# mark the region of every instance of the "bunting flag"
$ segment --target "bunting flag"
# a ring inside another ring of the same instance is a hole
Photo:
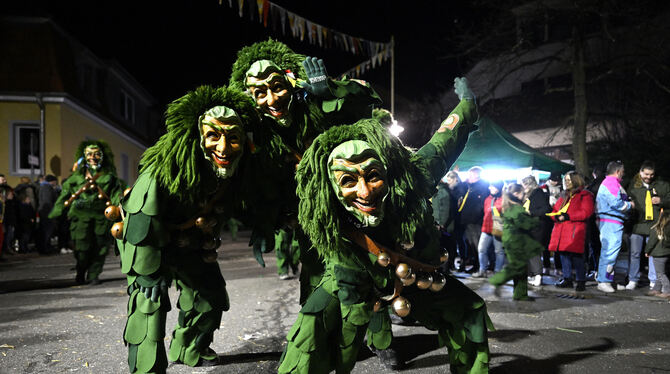
[[[239,17],[243,17],[246,2],[248,17],[253,21],[257,15],[260,23],[267,28],[269,23],[274,31],[278,29],[284,36],[289,31],[291,36],[318,46],[328,48],[338,48],[356,55],[360,55],[370,57],[367,61],[351,69],[347,73],[360,71],[362,73],[381,64],[388,59],[391,44],[372,41],[342,33],[306,19],[268,0],[237,0]],[[232,0],[228,0],[229,7],[233,9],[234,5]],[[286,22],[288,18],[288,30]],[[218,2],[221,6],[222,1]]]
[[[340,77],[353,77],[357,78],[366,72],[380,65],[386,61],[390,58],[390,45],[381,50],[380,52],[372,56],[367,60],[357,65],[343,73]]]

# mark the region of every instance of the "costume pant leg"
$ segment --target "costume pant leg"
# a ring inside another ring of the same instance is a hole
[[[171,307],[168,295],[160,295],[157,302],[151,301],[133,284],[135,277],[128,276],[130,287],[129,285],[128,317],[124,333],[124,340],[128,346],[128,365],[131,373],[164,373],[168,364],[164,344],[166,316]]]
[[[425,290],[411,289],[412,293],[403,294],[412,304],[410,316],[431,330],[437,330],[440,344],[448,348],[450,371],[454,373],[487,373],[489,361],[488,330],[493,330],[493,326],[487,313],[484,300],[462,283],[451,276],[447,276],[447,281],[443,290],[437,293]]]
[[[598,269],[597,282],[612,282],[612,280],[607,280],[606,275],[608,266],[614,267],[617,257],[622,245],[623,225],[616,223],[599,221],[601,245],[601,250]]]
[[[513,300],[521,300],[528,299],[528,278],[524,275],[518,275],[513,278]]]
[[[201,358],[208,360],[216,359],[216,353],[208,348],[213,340],[214,331],[219,328],[223,311],[227,311],[229,307],[229,301],[225,286],[225,282],[221,274],[218,263],[205,263],[197,250],[189,253],[182,252],[174,271],[176,288],[181,292],[177,304],[180,311],[176,327],[173,332],[168,356],[170,360],[183,363],[190,366],[196,366]]]
[[[277,264],[277,271],[279,275],[288,274],[289,270],[289,262],[291,255],[291,244],[292,239],[290,233],[283,229],[279,229],[275,234],[275,249]]]
[[[338,373],[348,373],[353,369],[372,311],[372,305],[365,303],[350,305],[342,305],[334,295],[319,287],[310,296],[300,312],[296,321],[287,335],[288,344],[282,356],[278,370],[280,374],[289,373],[312,374],[329,373],[334,370]]]
[[[95,237],[94,243],[89,249],[88,253],[87,280],[97,279],[102,272],[104,265],[109,249],[109,241],[107,236],[99,236],[99,235]]]
[[[302,230],[298,228],[295,232],[295,236],[299,242],[300,248],[299,257],[301,265],[301,270],[299,278],[300,286],[300,296],[299,300],[301,305],[304,305],[306,301],[313,291],[316,289],[320,282],[325,269],[322,260],[319,258],[318,253],[311,245],[311,243]]]
[[[378,350],[384,350],[389,348],[391,344],[393,335],[392,334],[392,325],[389,313],[389,308],[382,308],[377,312],[373,312],[367,331],[367,344],[372,347]]]

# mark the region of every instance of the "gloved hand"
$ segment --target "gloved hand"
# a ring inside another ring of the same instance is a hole
[[[316,57],[307,57],[302,63],[308,78],[308,83],[304,83],[303,86],[309,93],[322,98],[332,96],[328,84],[328,78],[325,66],[323,60]]]
[[[460,100],[466,99],[471,100],[475,100],[475,95],[468,86],[467,78],[464,77],[460,78],[454,78],[454,90]]]
[[[135,281],[140,291],[140,292],[144,294],[145,298],[149,299],[153,302],[157,302],[160,295],[166,295],[168,291],[168,287],[170,283],[164,276],[159,276],[156,278],[149,276],[139,276]]]

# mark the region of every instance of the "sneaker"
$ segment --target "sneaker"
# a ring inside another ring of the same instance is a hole
[[[617,291],[621,291],[626,290],[626,286],[625,286],[621,284],[616,284],[616,289]]]
[[[649,287],[651,289],[653,289],[655,285],[655,282],[650,282]]]
[[[626,290],[634,290],[637,286],[637,282],[633,281],[629,281],[629,282],[625,287]]]
[[[577,283],[575,290],[579,292],[582,292],[586,290],[585,285],[585,281],[579,281],[575,282]]]
[[[591,281],[595,281],[597,276],[597,272],[595,271],[589,271],[586,275],[586,280]]]
[[[285,273],[286,274],[280,274],[279,277],[280,280],[289,280],[291,278],[290,275]]]
[[[614,293],[615,291],[611,283],[607,282],[601,282],[599,283],[598,284],[597,289],[603,292],[608,293]]]
[[[558,281],[555,285],[556,287],[561,288],[571,288],[573,287],[573,283],[571,279],[562,278],[562,279]]]
[[[541,274],[537,274],[537,275],[529,277],[529,279],[530,279],[528,283],[533,286],[538,287],[542,285],[542,276]]]
[[[481,270],[472,274],[472,277],[475,278],[486,278],[486,271],[481,271]]]

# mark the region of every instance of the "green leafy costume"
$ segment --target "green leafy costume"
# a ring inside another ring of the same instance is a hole
[[[242,48],[238,53],[238,57],[233,66],[229,84],[233,88],[245,91],[249,89],[247,78],[262,71],[276,69],[289,87],[290,100],[287,119],[279,120],[258,108],[262,116],[262,130],[257,137],[259,143],[268,145],[262,151],[274,160],[281,160],[284,165],[275,169],[283,174],[273,182],[282,197],[277,200],[283,202],[282,207],[276,207],[277,211],[281,212],[278,221],[289,221],[297,215],[298,202],[295,195],[296,188],[294,178],[295,166],[315,137],[334,125],[351,124],[362,118],[369,118],[372,113],[372,106],[382,103],[379,97],[367,82],[351,79],[334,80],[327,77],[320,83],[328,89],[318,91],[310,90],[310,76],[305,68],[306,56],[296,53],[283,43],[270,39]],[[315,251],[310,250],[311,244],[299,228],[296,234],[300,249],[300,260],[302,267],[300,275],[301,293],[300,300],[302,304],[317,285],[324,269]],[[278,222],[277,227],[284,226],[286,222]],[[326,74],[324,70],[317,74]]]
[[[294,274],[298,274],[298,269],[300,253],[300,246],[295,229],[283,228],[275,231],[275,250],[277,261],[277,268],[279,276],[288,275],[290,270]]]
[[[414,243],[407,255],[419,261],[436,265],[440,256],[439,242],[428,201],[437,183],[462,150],[476,118],[476,107],[473,100],[462,100],[428,143],[415,153],[409,151],[374,119],[361,120],[350,126],[339,126],[330,129],[316,139],[301,162],[296,175],[300,200],[299,220],[327,267],[318,287],[305,303],[287,337],[288,343],[279,368],[279,373],[325,373],[335,370],[339,373],[351,372],[367,328],[368,338],[377,347],[383,349],[390,343],[391,333],[380,333],[391,326],[384,320],[389,318],[386,308],[382,307],[376,313],[373,306],[380,295],[388,295],[394,287],[395,276],[392,269],[378,265],[377,257],[351,241],[345,233],[347,228],[358,224],[355,218],[345,210],[331,186],[329,156],[338,145],[351,140],[361,140],[369,144],[386,168],[389,189],[385,199],[384,219],[376,226],[357,229],[388,248],[396,248],[399,243]],[[437,330],[440,342],[448,347],[450,365],[453,372],[488,372],[487,328],[492,328],[483,299],[454,278],[446,275],[446,284],[440,293],[410,287],[404,288],[401,294],[412,303],[410,316],[431,330]]]
[[[525,300],[529,299],[527,292],[528,287],[527,270],[528,261],[542,252],[543,248],[541,244],[531,236],[530,232],[539,224],[539,220],[535,217],[530,216],[521,204],[509,204],[511,205],[503,211],[503,230],[502,241],[505,252],[507,258],[507,262],[502,270],[489,278],[489,282],[493,285],[500,286],[511,279],[514,283],[513,294],[513,300]]]
[[[220,119],[219,115],[235,118],[247,133],[257,126],[258,118],[251,100],[242,93],[231,89],[202,86],[171,103],[166,110],[167,133],[143,154],[140,176],[122,203],[125,213],[123,237],[117,241],[121,256],[122,270],[128,278],[128,318],[124,333],[124,340],[130,349],[128,359],[131,372],[165,372],[168,359],[191,366],[215,363],[218,359],[216,353],[209,348],[214,332],[220,325],[222,313],[230,308],[225,282],[216,259],[216,250],[220,243],[218,234],[231,217],[241,216],[243,205],[249,203],[254,193],[254,170],[261,170],[254,164],[256,156],[250,141],[246,144],[237,170],[225,178],[218,177],[212,164],[203,151],[200,129],[205,113]],[[167,289],[173,280],[180,293],[176,306],[180,309],[177,325],[172,334],[168,357],[163,346],[166,316],[171,307]]]
[[[116,175],[113,153],[107,143],[101,140],[82,141],[75,152],[76,170],[63,182],[62,191],[48,217],[53,220],[66,213],[69,223],[71,238],[74,242],[74,255],[76,260],[77,282],[82,283],[86,280],[96,282],[102,270],[108,250],[113,238],[110,234],[111,222],[105,218],[104,213],[107,205],[117,205],[125,185]],[[84,150],[89,146],[101,150],[103,157],[100,167],[96,170],[92,170],[84,160]],[[94,188],[81,188],[92,184]],[[95,177],[94,183],[89,182]]]

